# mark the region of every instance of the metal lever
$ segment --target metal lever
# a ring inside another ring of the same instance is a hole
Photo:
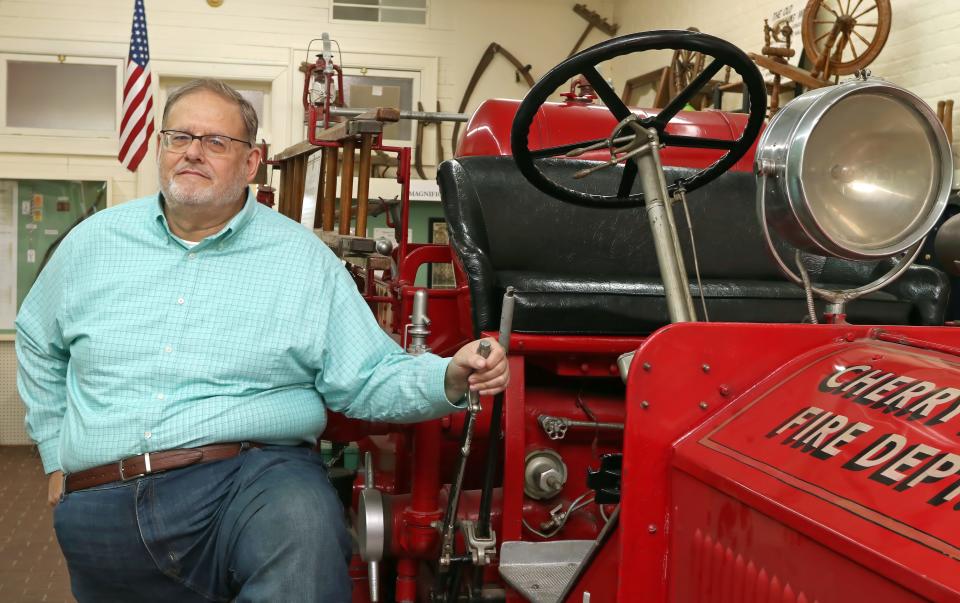
[[[607,146],[611,156],[610,160],[576,172],[573,178],[580,179],[601,169],[612,166],[648,152],[655,141],[643,127],[636,115],[632,114],[619,123],[613,133],[617,133],[626,127],[633,131],[633,135],[623,136],[615,138],[612,134],[608,139],[589,146],[572,150],[566,156],[578,156],[585,152],[602,148]],[[621,141],[626,141],[620,148],[614,146]]]
[[[634,138],[633,134],[611,139],[605,139],[591,145],[574,149],[567,152],[565,156],[569,158],[573,158],[578,157],[588,152],[608,148],[612,145],[618,145],[630,141]]]
[[[442,568],[450,565],[453,555],[456,518],[459,500],[471,446],[474,427],[480,410],[479,396],[477,392],[469,391],[467,406],[468,413],[462,436],[459,464],[449,492],[448,501],[441,532],[441,553],[440,562]],[[487,341],[483,341],[479,344],[478,353],[485,358],[489,357],[493,346]]]
[[[479,399],[479,393],[468,389],[467,406],[468,411],[472,414],[477,414],[482,410]],[[488,358],[492,350],[492,345],[487,341],[485,340],[480,342],[478,349],[478,354],[484,358]]]
[[[502,445],[502,435],[501,422],[503,414],[504,392],[494,395],[490,418],[490,425],[485,469],[476,525],[473,536],[475,546],[471,546],[471,555],[476,551],[475,564],[479,565],[481,560],[488,565],[496,555],[497,534],[491,527],[492,502],[494,483],[499,465],[499,451]],[[515,287],[508,286],[503,297],[498,341],[505,354],[509,354],[515,303]],[[477,571],[474,575],[474,583],[472,587],[476,593],[483,589],[483,571]],[[471,541],[467,538],[468,546]]]

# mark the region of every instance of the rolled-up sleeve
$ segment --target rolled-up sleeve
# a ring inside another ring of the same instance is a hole
[[[23,302],[16,320],[16,349],[18,364],[18,391],[27,409],[25,421],[27,433],[37,444],[45,472],[49,473],[61,469],[59,454],[59,439],[67,402],[66,379],[70,351],[64,340],[62,329],[67,294],[71,278],[71,251],[68,237],[58,248],[40,274]]]

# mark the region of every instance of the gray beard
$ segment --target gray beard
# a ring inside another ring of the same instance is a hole
[[[168,179],[159,177],[161,191],[164,197],[165,202],[175,206],[201,206],[220,207],[229,205],[234,203],[240,198],[247,186],[246,178],[241,172],[231,181],[225,182],[219,186],[197,190],[189,191],[174,181],[173,176]]]

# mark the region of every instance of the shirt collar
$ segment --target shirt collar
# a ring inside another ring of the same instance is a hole
[[[227,224],[221,231],[203,240],[224,240],[243,229],[251,220],[255,214],[257,201],[253,192],[248,185],[248,194],[243,207]],[[157,192],[156,202],[152,205],[152,217],[159,225],[168,239],[181,240],[170,231],[168,222],[163,210],[164,200],[162,192]]]

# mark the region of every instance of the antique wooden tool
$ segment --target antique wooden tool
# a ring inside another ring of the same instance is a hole
[[[475,89],[481,77],[497,54],[501,55],[516,68],[517,78],[522,77],[529,87],[533,87],[534,79],[530,72],[533,66],[521,62],[511,53],[495,42],[488,46],[477,65],[466,88],[458,109],[459,114],[464,112]],[[452,135],[451,146],[452,152],[456,154],[457,145],[460,123],[456,123]]]
[[[626,81],[620,97],[623,102],[628,105],[635,104],[634,96],[635,92],[647,86],[654,84],[656,85],[656,95],[652,107],[662,107],[666,102],[669,91],[669,85],[670,71],[669,67],[664,67],[630,78]]]
[[[427,127],[432,125],[436,125],[436,164],[439,165],[443,160],[442,132],[440,121],[436,121],[425,119],[421,119],[417,121],[416,140],[414,151],[414,165],[417,173],[421,179],[427,179],[423,164],[423,156],[424,132]],[[423,104],[418,100],[417,104],[419,112],[424,113]],[[437,115],[441,112],[439,100],[437,102]]]
[[[878,55],[887,40],[891,23],[891,10],[889,0],[810,0],[804,10],[801,32],[804,45],[804,52],[814,67],[809,71],[777,60],[773,57],[749,53],[751,59],[774,74],[786,77],[809,89],[819,88],[830,84],[840,76],[854,73],[867,67]]]
[[[672,98],[679,91],[687,87],[703,70],[704,66],[705,56],[700,52],[683,49],[679,49],[674,51],[669,68],[669,97]],[[699,32],[699,29],[689,26],[688,31]]]
[[[609,36],[615,36],[619,28],[617,23],[611,24],[597,13],[589,9],[583,4],[576,4],[573,8],[574,12],[586,20],[588,24],[568,56],[571,56],[578,51],[588,35],[593,29],[597,29]]]
[[[417,101],[418,111],[399,110],[399,119],[416,121],[416,141],[414,149],[415,169],[422,179],[427,179],[423,164],[423,132],[429,126],[436,125],[436,140],[437,164],[443,161],[442,131],[440,124],[444,122],[467,122],[470,116],[464,113],[441,112],[439,100],[436,104],[437,112],[424,112],[422,103]],[[395,159],[387,157],[381,150],[373,149],[371,161],[372,167],[381,167],[381,172],[377,177],[385,177],[386,169],[398,167]],[[329,111],[331,117],[350,118],[355,118],[369,111],[369,109],[332,107]]]
[[[765,45],[761,51],[763,55],[780,64],[788,64],[788,60],[796,54],[795,50],[791,48],[791,41],[793,30],[786,18],[777,22],[771,27],[765,18],[764,27]],[[769,96],[768,109],[768,114],[771,118],[778,110],[782,74],[775,72]]]
[[[341,166],[340,215],[338,232],[342,235],[350,235],[351,212],[353,195],[353,180],[356,141],[352,136],[342,141],[342,153],[343,157]],[[358,228],[356,232],[360,232],[358,223]],[[367,205],[364,201],[363,206]]]
[[[382,134],[384,124],[399,121],[400,111],[392,108],[378,108],[338,123],[314,133],[308,141],[285,150],[276,156],[272,163],[282,170],[279,211],[298,220],[302,210],[303,197],[306,184],[307,162],[320,144],[322,162],[317,189],[321,204],[313,227],[329,232],[333,230],[336,217],[339,213],[338,231],[339,235],[349,235],[353,214],[353,180],[355,173],[358,179],[357,192],[355,235],[365,237],[367,225],[372,150]],[[339,212],[337,211],[337,172],[340,176]],[[354,159],[359,145],[359,163]],[[342,148],[342,160],[338,157]]]
[[[801,30],[805,54],[814,66],[810,75],[824,80],[840,75],[852,74],[868,66],[878,55],[887,40],[891,23],[891,9],[890,0],[810,0],[805,8]]]
[[[392,108],[379,108],[343,122],[338,123],[317,133],[314,139],[326,142],[341,142],[343,151],[341,174],[340,215],[338,232],[342,235],[349,235],[352,209],[354,165],[354,156],[358,138],[360,143],[357,200],[357,211],[355,229],[355,236],[365,237],[368,212],[369,188],[372,149],[374,138],[382,135],[384,124],[398,121],[400,117],[400,110]],[[325,215],[329,214],[334,201],[325,194],[321,210]],[[324,188],[325,193],[331,188],[327,185]]]
[[[670,65],[627,80],[620,99],[625,103],[632,104],[633,91],[656,82],[656,90],[652,108],[662,108],[682,90],[688,87],[704,69],[705,57],[702,53],[692,50],[674,50]],[[713,101],[714,89],[729,81],[729,68],[727,68],[723,81],[711,80],[690,100],[690,104],[701,110],[710,106]],[[686,31],[699,32],[696,27],[688,27]]]
[[[324,147],[322,150],[322,166],[323,170],[322,181],[322,188],[317,189],[322,191],[321,212],[322,219],[321,228],[325,231],[332,231],[334,222],[334,199],[336,195],[336,185],[338,169],[339,153],[337,149],[332,147]]]

